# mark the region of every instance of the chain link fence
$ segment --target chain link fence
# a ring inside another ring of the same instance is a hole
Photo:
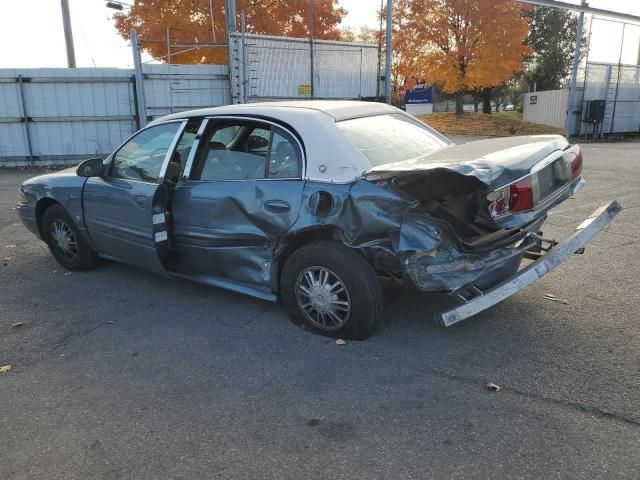
[[[588,62],[578,73],[576,93],[569,112],[573,119],[572,134],[608,134],[640,132],[640,66]],[[587,105],[593,100],[605,100],[603,121],[600,125],[594,125],[587,122]]]
[[[271,101],[283,99],[359,99],[379,96],[381,92],[379,81],[379,51],[376,45],[335,41],[315,40],[239,33],[231,33],[230,38],[230,58],[231,90],[234,103],[244,103],[260,101]]]

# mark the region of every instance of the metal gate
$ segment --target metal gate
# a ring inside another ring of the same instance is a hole
[[[378,96],[380,92],[378,83],[379,73],[379,54],[377,45],[335,41],[316,40],[238,33],[230,33],[230,77],[233,103],[244,103],[260,101],[271,101],[283,99],[359,99]]]
[[[599,131],[604,134],[640,132],[640,66],[588,62],[579,72],[578,81],[572,112],[577,118],[577,124],[572,133],[577,134],[592,133],[593,126],[585,122],[586,106],[589,101],[596,100],[605,100],[604,118]]]

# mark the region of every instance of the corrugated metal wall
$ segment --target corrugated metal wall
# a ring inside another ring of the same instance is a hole
[[[244,95],[245,102],[285,99],[308,99],[312,97],[320,99],[359,99],[378,95],[378,47],[374,45],[336,41],[314,40],[312,53],[310,39],[234,33],[231,35],[232,67],[232,95],[235,102],[241,101]]]
[[[137,128],[138,113],[136,109],[133,70],[121,69],[0,69],[0,166],[7,166],[72,162],[91,156],[106,156]],[[173,112],[195,108],[228,104],[230,100],[227,66],[144,65],[144,83],[147,118],[152,119]]]
[[[560,90],[555,90],[526,93],[524,96],[524,103],[523,120],[526,121],[555,127],[564,129],[565,125],[567,100],[568,90],[564,89]]]

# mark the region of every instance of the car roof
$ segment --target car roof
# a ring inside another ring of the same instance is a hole
[[[159,123],[196,117],[231,116],[251,116],[268,118],[285,125],[298,134],[302,143],[306,160],[303,176],[305,180],[328,182],[347,183],[362,177],[363,172],[371,168],[371,164],[355,144],[350,141],[336,126],[337,121],[393,113],[405,114],[401,110],[386,104],[370,102],[309,100],[310,101],[290,101],[238,104],[180,112],[159,118],[150,123],[149,126]]]
[[[213,115],[221,115],[239,113],[243,114],[250,110],[265,116],[278,116],[284,110],[297,109],[301,114],[306,110],[309,114],[320,112],[332,117],[334,121],[338,121],[366,116],[397,112],[395,108],[387,104],[374,102],[331,100],[295,100],[291,101],[266,102],[229,105],[199,109],[180,112],[155,119],[153,123],[182,118]]]

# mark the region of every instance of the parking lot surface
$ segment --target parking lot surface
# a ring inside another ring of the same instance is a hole
[[[17,185],[34,171],[0,171],[0,365],[11,364],[13,369],[0,375],[0,479],[193,479],[216,478],[271,479],[374,479],[479,478],[637,479],[640,466],[640,190],[639,143],[585,145],[586,189],[554,210],[545,226],[545,237],[564,238],[599,205],[617,198],[626,209],[587,246],[587,250],[514,297],[464,323],[445,330],[434,325],[433,314],[453,302],[448,298],[403,290],[389,297],[383,328],[367,341],[341,345],[293,326],[278,305],[108,262],[92,272],[67,274],[55,261],[44,245],[21,226],[13,210]],[[567,304],[544,299],[545,292],[566,300]],[[488,381],[502,386],[499,393],[487,390]]]

